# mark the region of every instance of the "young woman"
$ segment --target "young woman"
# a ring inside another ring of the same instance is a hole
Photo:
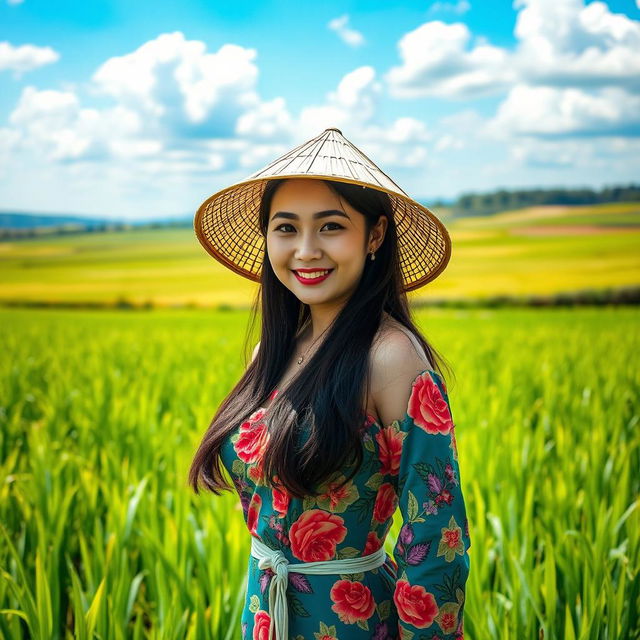
[[[207,199],[196,214],[196,231],[205,248],[232,270],[259,281],[263,330],[247,370],[219,408],[194,457],[189,480],[197,493],[199,482],[216,494],[232,488],[223,478],[221,463],[238,491],[251,543],[246,599],[241,621],[243,638],[265,640],[463,638],[463,615],[471,545],[461,484],[453,421],[439,356],[412,322],[405,292],[432,279],[446,267],[450,250],[447,232],[433,214],[407,196],[337,130],[331,128],[245,180]],[[384,550],[384,543],[398,505],[404,522],[390,558]],[[257,267],[251,230],[263,240],[262,259]]]

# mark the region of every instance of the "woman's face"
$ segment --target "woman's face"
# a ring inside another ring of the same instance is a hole
[[[321,179],[287,179],[276,191],[271,202],[266,240],[269,259],[276,276],[302,303],[311,304],[344,303],[356,288],[363,271],[368,251],[377,249],[382,240],[376,241],[377,232],[373,231],[370,241],[365,240],[365,217],[330,189]],[[302,280],[304,275],[325,276],[328,270],[328,275],[314,283],[314,279]],[[382,215],[376,229],[385,227],[386,217]],[[299,269],[323,272],[297,275]]]

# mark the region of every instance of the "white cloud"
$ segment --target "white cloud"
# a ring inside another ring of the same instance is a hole
[[[357,128],[350,137],[369,157],[374,158],[375,163],[383,169],[388,168],[413,169],[423,166],[427,160],[428,154],[426,143],[431,140],[433,135],[422,122],[410,117],[403,117],[397,119],[388,126],[383,126],[372,124],[366,126],[359,130]]]
[[[449,12],[461,15],[469,11],[471,7],[470,3],[466,0],[458,0],[456,3],[436,1],[429,8],[427,14],[443,13],[447,13]]]
[[[362,45],[365,41],[364,36],[359,32],[348,27],[347,24],[349,20],[349,16],[346,14],[331,20],[328,24],[329,29],[333,30],[342,40],[344,42],[350,46],[356,47]]]
[[[521,78],[532,84],[581,87],[616,86],[640,90],[640,23],[620,14],[612,14],[607,5],[597,1],[585,6],[582,0],[516,0],[516,7],[523,7],[518,16],[514,32],[520,43],[514,60],[520,71]]]
[[[512,143],[509,148],[509,154],[515,165],[523,167],[530,171],[534,169],[538,170],[547,168],[581,173],[589,171],[600,173],[610,183],[619,180],[618,176],[633,172],[633,168],[637,163],[637,159],[640,155],[640,139],[636,138],[609,137],[601,139],[596,147],[587,139],[546,140],[527,138]]]
[[[256,51],[227,43],[213,53],[208,53],[203,42],[186,40],[181,33],[161,34],[128,54],[108,59],[94,73],[83,98],[81,90],[39,90],[33,86],[25,88],[9,119],[10,126],[0,137],[0,147],[30,154],[40,163],[128,163],[135,168],[130,178],[133,182],[138,174],[164,176],[212,174],[221,171],[237,171],[265,151],[256,141],[276,145],[292,135],[292,119],[281,97],[263,103],[255,90],[258,70],[254,62]],[[113,101],[113,106],[88,107],[87,102],[96,95],[104,102],[105,96]]]
[[[51,90],[40,91],[29,85],[23,90],[17,105],[8,119],[24,148],[50,161],[70,161],[82,159],[103,159],[111,155],[142,155],[158,151],[157,142],[142,139],[136,141],[131,138],[141,131],[142,125],[138,114],[122,106],[101,110],[81,107],[78,98],[74,93]]]
[[[254,63],[257,51],[226,43],[216,53],[206,53],[206,43],[195,40],[187,41],[180,31],[161,35],[147,42],[131,53],[109,59],[92,75],[96,91],[113,97],[123,104],[145,113],[156,121],[158,127],[182,131],[190,135],[207,137],[232,134],[238,113],[260,103],[254,88],[259,70]]]
[[[507,62],[508,54],[505,50],[485,43],[480,43],[468,50],[471,34],[467,26],[461,23],[447,24],[436,20],[424,24],[403,36],[398,44],[402,66],[392,68],[386,76],[391,96],[398,98],[411,98],[425,96],[435,96],[451,98],[463,98],[493,93],[510,85],[515,79],[514,71]]]
[[[298,118],[296,130],[300,137],[305,137],[315,135],[328,127],[337,127],[351,130],[360,126],[371,118],[376,110],[377,104],[382,91],[382,85],[376,78],[375,70],[369,66],[362,66],[348,73],[341,79],[335,91],[328,92],[325,104],[319,105],[311,105],[302,109]]]
[[[473,98],[501,92],[509,87],[524,83],[543,86],[582,87],[617,86],[633,91],[640,91],[640,23],[622,14],[613,14],[604,2],[595,1],[585,6],[583,0],[515,0],[514,7],[519,9],[515,30],[518,43],[513,50],[489,45],[483,37],[471,45],[471,35],[467,26],[462,23],[446,24],[439,21],[426,22],[402,37],[398,43],[401,65],[391,68],[386,77],[391,95],[398,98],[435,96],[459,99]]]
[[[382,91],[382,85],[377,81],[375,70],[370,66],[362,66],[346,74],[338,84],[336,91],[328,93],[328,101],[351,111],[363,120],[372,116],[375,111],[378,100]]]
[[[278,139],[292,135],[292,118],[287,109],[285,101],[281,96],[269,101],[260,103],[254,108],[239,116],[235,128],[235,133],[241,137],[264,139]]]
[[[0,71],[9,70],[15,71],[19,74],[33,70],[45,65],[56,62],[60,58],[60,54],[50,47],[41,47],[30,44],[15,46],[6,41],[0,42]]]
[[[525,85],[517,85],[510,92],[506,99],[499,107],[495,117],[487,124],[487,130],[496,136],[509,138],[515,135],[523,135],[543,137],[610,135],[640,135],[640,96],[633,96],[620,89],[614,88],[604,88],[595,93],[588,93],[575,88],[559,89],[548,87],[532,87]]]

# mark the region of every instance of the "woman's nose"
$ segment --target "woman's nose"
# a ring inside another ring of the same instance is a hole
[[[303,261],[317,258],[321,256],[321,252],[318,246],[317,240],[314,236],[314,234],[300,234],[300,240],[296,249],[295,254],[296,259]]]

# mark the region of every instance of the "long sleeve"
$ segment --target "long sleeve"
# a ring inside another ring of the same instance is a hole
[[[407,411],[403,420],[391,423],[397,439],[401,443],[397,492],[403,524],[393,551],[393,557],[398,566],[393,599],[399,615],[398,637],[402,640],[432,637],[462,640],[466,582],[470,569],[468,550],[471,544],[461,484],[453,421],[444,382],[436,372],[428,369],[416,377],[413,383]]]

